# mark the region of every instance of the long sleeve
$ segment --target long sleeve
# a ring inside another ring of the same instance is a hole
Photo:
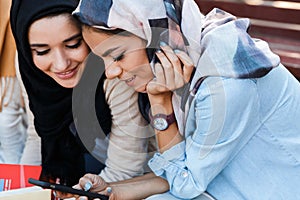
[[[208,78],[202,84],[190,108],[186,126],[186,140],[174,146],[169,150],[161,154],[157,153],[149,162],[150,168],[158,175],[168,180],[171,193],[180,198],[190,198],[198,196],[205,191],[208,185],[227,165],[233,159],[259,128],[259,122],[256,85],[253,80],[224,79],[218,81],[219,78]]]
[[[23,94],[25,106],[27,117],[27,128],[26,130],[27,136],[22,156],[20,162],[20,164],[33,165],[40,165],[41,163],[41,138],[38,136],[34,126],[33,119],[34,117],[29,107],[28,97],[24,95],[25,91],[21,94]]]
[[[104,89],[107,101],[111,111],[112,117],[112,123],[111,132],[109,135],[109,142],[107,152],[106,168],[99,174],[104,180],[109,182],[127,179],[136,176],[142,175],[144,172],[144,168],[147,164],[148,155],[147,154],[148,139],[155,133],[146,122],[140,113],[137,102],[138,94],[131,88],[127,86],[124,82],[117,79],[112,80],[106,80],[104,84]]]
[[[17,56],[17,52],[16,54],[15,64],[16,68],[16,74],[18,81],[19,84],[21,88],[23,100],[24,100],[25,109],[27,117],[26,141],[20,162],[20,164],[33,165],[40,165],[41,163],[41,140],[36,131],[34,125],[34,117],[29,107],[29,102],[27,94],[21,78],[18,63]]]

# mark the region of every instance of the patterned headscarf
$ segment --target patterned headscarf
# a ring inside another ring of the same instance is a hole
[[[184,42],[186,48],[183,48],[191,57],[196,68],[193,78],[189,87],[189,91],[192,91],[200,77],[217,76],[239,78],[256,78],[264,76],[274,67],[278,66],[280,62],[279,57],[272,53],[266,42],[252,38],[248,35],[247,30],[250,24],[249,19],[238,19],[234,16],[220,9],[214,9],[204,17],[200,12],[198,7],[193,0],[122,0],[81,0],[79,5],[73,13],[85,24],[102,29],[122,29],[130,32],[146,40],[148,47],[154,44],[157,44],[161,37],[157,37],[157,33],[152,31],[154,27],[160,27],[169,29],[169,43],[174,40],[178,43]],[[173,30],[181,33],[172,35]],[[175,48],[181,48],[177,44]],[[182,35],[181,39],[178,38]]]
[[[146,0],[142,1],[138,0],[92,0],[81,0],[77,8],[73,13],[85,24],[102,29],[122,29],[131,32],[148,41],[148,47],[153,39],[153,27],[161,27],[171,29],[176,29],[182,33],[187,46],[187,51],[193,60],[198,72],[203,76],[221,76],[243,78],[260,77],[268,73],[271,69],[279,64],[279,57],[271,52],[267,44],[263,41],[251,38],[247,32],[249,25],[249,19],[238,19],[232,15],[219,9],[212,10],[209,14],[204,17],[200,12],[198,7],[193,0]],[[175,25],[170,22],[176,22],[179,27],[179,30]],[[171,8],[171,12],[167,10]],[[165,20],[168,20],[166,25]]]

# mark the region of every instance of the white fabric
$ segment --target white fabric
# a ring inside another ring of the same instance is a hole
[[[25,133],[25,125],[23,119],[25,112],[20,102],[21,98],[21,90],[17,81],[17,77],[3,77],[0,79],[1,83],[1,91],[7,89],[3,100],[3,105],[2,110],[0,113],[0,163],[18,164],[21,158],[24,146],[26,136]]]
[[[131,88],[127,86],[124,82],[117,79],[112,80],[106,80],[104,84],[104,89],[107,102],[110,107],[113,118],[111,130],[109,137],[109,142],[107,148],[107,159],[105,162],[106,166],[104,170],[101,171],[100,175],[105,181],[110,182],[122,180],[141,175],[144,173],[144,169],[147,165],[147,160],[149,157],[147,151],[149,137],[154,134],[153,129],[146,122],[139,111],[137,100],[138,94]],[[96,143],[102,145],[106,141],[96,141]],[[100,148],[94,150],[99,151],[98,155],[103,153]],[[96,148],[100,146],[97,144]],[[105,150],[103,147],[102,151]]]
[[[17,52],[16,54],[16,74],[22,93],[22,97],[24,101],[25,110],[26,112],[26,116],[24,116],[26,119],[26,139],[24,148],[22,156],[20,160],[20,164],[29,165],[40,165],[41,163],[41,139],[38,135],[35,129],[34,124],[34,117],[29,107],[29,102],[28,98],[27,93],[23,84],[20,73],[18,65],[17,56]]]

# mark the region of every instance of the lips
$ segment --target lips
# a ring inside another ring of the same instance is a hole
[[[78,67],[74,67],[76,68],[63,72],[55,72],[56,76],[61,79],[69,79],[73,77],[77,72]]]
[[[125,81],[125,82],[129,82],[133,80],[134,78],[135,80],[135,76],[133,76],[133,77],[126,80]]]
[[[130,86],[133,86],[134,82],[134,80],[136,77],[136,75],[132,76],[131,78],[125,79],[123,79],[121,80],[125,81],[126,84]]]

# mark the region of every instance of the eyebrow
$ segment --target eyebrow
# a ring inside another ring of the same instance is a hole
[[[102,54],[102,57],[106,57],[108,55],[112,52],[119,48],[120,47],[117,47],[109,49]]]
[[[83,34],[79,33],[77,34],[76,34],[72,36],[71,37],[66,39],[62,42],[65,42],[63,43],[71,41],[77,38],[83,36],[81,35]],[[48,44],[30,44],[31,47],[43,47],[48,46]]]
[[[70,38],[67,39],[62,42],[68,42],[72,40],[82,36],[82,35],[83,34],[79,33],[75,35],[70,37]]]

